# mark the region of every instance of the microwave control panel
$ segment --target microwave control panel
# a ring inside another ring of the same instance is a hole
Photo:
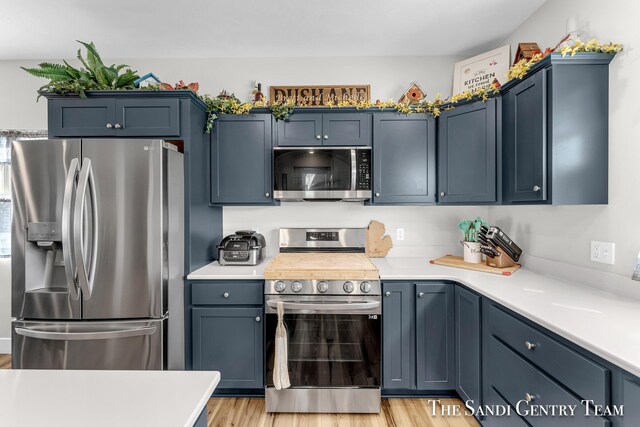
[[[366,149],[364,150],[357,150],[356,153],[357,181],[357,190],[371,190],[371,150]]]

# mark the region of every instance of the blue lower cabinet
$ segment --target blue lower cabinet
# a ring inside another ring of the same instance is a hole
[[[481,392],[481,296],[471,292],[460,286],[456,286],[455,293],[455,367],[456,389],[462,400],[475,406],[482,404]]]
[[[263,309],[259,307],[193,307],[192,312],[192,325],[193,369],[220,371],[222,377],[217,389],[259,389],[264,387],[263,372]]]
[[[618,425],[625,427],[640,426],[640,380],[636,378],[627,377],[623,379],[622,386],[622,398],[620,403],[623,404],[624,416],[619,418],[620,423]]]
[[[454,374],[454,285],[446,283],[419,283],[415,285],[416,339],[416,369],[417,389],[422,390],[453,390],[455,387]]]
[[[412,284],[408,282],[383,283],[383,355],[383,372],[382,389],[395,390],[402,389],[406,390],[415,389],[415,338],[414,311],[415,303]]]

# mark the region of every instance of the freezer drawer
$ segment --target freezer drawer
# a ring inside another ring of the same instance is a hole
[[[163,319],[113,322],[94,321],[90,322],[46,322],[16,321],[12,322],[12,359],[13,367],[19,369],[81,369],[124,370],[161,370],[166,368],[165,355],[167,318]]]

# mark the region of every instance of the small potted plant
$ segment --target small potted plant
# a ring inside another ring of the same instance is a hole
[[[463,253],[465,262],[474,263],[482,263],[482,254],[480,251],[480,244],[478,241],[478,236],[481,226],[486,225],[486,224],[479,216],[474,220],[463,220],[458,225],[459,229],[463,232],[463,241],[460,242],[464,247],[464,251]]]

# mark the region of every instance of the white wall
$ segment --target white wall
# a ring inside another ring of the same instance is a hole
[[[513,237],[526,253],[532,255],[619,274],[629,278],[633,270],[633,263],[640,249],[640,227],[636,226],[640,212],[640,198],[637,191],[640,186],[640,171],[637,166],[640,155],[640,112],[637,101],[637,95],[640,91],[640,50],[640,27],[636,21],[640,13],[640,2],[630,1],[573,0],[550,0],[539,9],[506,40],[515,52],[516,43],[535,41],[542,48],[555,46],[565,33],[565,22],[568,17],[578,15],[583,29],[604,42],[612,41],[625,44],[625,51],[617,55],[610,65],[609,128],[609,204],[605,206],[573,206],[557,207],[539,206],[493,207],[489,209],[490,220],[512,233]],[[612,266],[590,262],[590,240],[610,241],[616,243],[616,264]]]

